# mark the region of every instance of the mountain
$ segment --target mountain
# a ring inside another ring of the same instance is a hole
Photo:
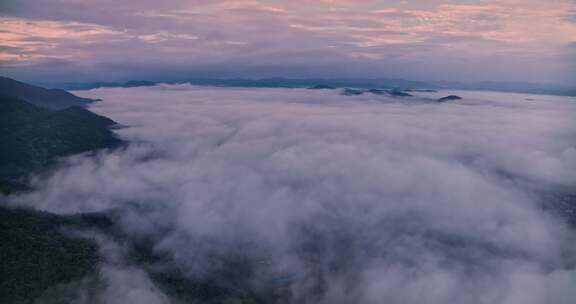
[[[202,86],[249,87],[292,88],[315,88],[319,87],[334,88],[344,88],[349,87],[363,89],[396,89],[407,92],[433,92],[437,89],[496,91],[522,93],[567,96],[576,96],[576,87],[567,85],[528,83],[500,82],[472,82],[468,83],[451,81],[415,81],[402,79],[388,78],[311,78],[294,79],[279,77],[254,79],[238,78],[192,78],[169,81],[146,81],[142,80],[123,82],[87,82],[83,83],[65,82],[47,82],[42,84],[49,87],[71,90],[85,90],[103,87],[130,87],[149,86],[161,83],[179,84],[186,83]]]
[[[48,89],[20,82],[10,78],[0,76],[0,95],[12,96],[21,98],[39,107],[57,110],[75,106],[83,106],[91,102],[91,99],[83,98],[74,95],[66,91],[59,89]]]
[[[149,86],[153,86],[157,84],[157,83],[151,81],[135,80],[131,80],[133,81],[129,81],[121,85],[121,87],[129,88],[134,87]]]
[[[423,82],[398,79],[364,79],[342,78],[327,79],[321,78],[313,78],[295,79],[279,77],[254,79],[236,78],[230,78],[226,79],[218,78],[191,78],[183,80],[169,81],[164,83],[176,84],[189,83],[193,85],[198,85],[232,87],[257,87],[280,88],[319,88],[343,88],[347,87],[362,88],[384,88],[391,89],[398,88],[402,89],[407,88],[430,88],[431,85]],[[157,84],[161,82],[139,80],[137,81],[130,81],[122,83],[118,82],[102,82],[80,83],[44,83],[44,85],[57,88],[76,90],[82,90],[103,87],[132,87],[149,86]]]
[[[3,147],[0,151],[0,177],[7,179],[13,179],[41,169],[58,157],[89,151],[96,149],[114,147],[120,145],[120,140],[115,137],[110,129],[116,123],[110,119],[93,113],[81,107],[76,106],[54,111],[38,107],[21,99],[16,97],[0,95],[0,141]]]
[[[313,86],[308,88],[308,89],[315,90],[321,90],[332,89],[336,89],[335,87],[327,85],[321,84],[320,84]]]
[[[451,95],[447,96],[437,99],[438,102],[443,102],[450,101],[461,100],[462,98],[462,97],[455,95]]]
[[[0,91],[5,95],[0,95],[0,142],[2,146],[0,150],[0,193],[5,194],[20,191],[26,191],[29,187],[20,179],[28,174],[45,170],[58,157],[105,148],[116,147],[122,142],[115,137],[110,129],[116,124],[113,120],[93,113],[82,107],[87,100],[61,90],[49,90],[15,81],[7,78],[0,78]],[[65,232],[71,227],[85,226],[84,217],[58,215],[5,205],[0,194],[0,277],[0,303],[10,303],[17,304],[38,303],[37,298],[47,298],[53,303],[67,303],[71,302],[68,290],[82,278],[97,282],[99,257],[97,244],[91,239],[71,235]],[[94,225],[94,220],[90,220],[90,224]]]
[[[113,88],[120,87],[129,88],[147,86],[153,86],[159,83],[157,82],[142,80],[132,80],[125,82],[104,82],[100,81],[94,82],[42,82],[37,84],[50,88],[66,90],[87,90],[99,88]]]
[[[437,88],[484,91],[494,91],[519,93],[551,95],[564,96],[576,96],[576,85],[543,84],[535,83],[511,82],[496,82],[490,81],[466,83],[456,82],[439,81],[433,83]]]
[[[92,274],[96,273],[99,259],[96,243],[91,240],[68,236],[62,232],[64,227],[71,227],[79,222],[75,217],[56,215],[34,210],[5,207],[0,205],[0,258],[0,277],[4,279],[0,281],[0,303],[22,304],[35,303],[37,298],[41,297],[49,290],[57,286],[64,287]],[[53,291],[50,295],[43,296],[50,299],[62,298],[62,301],[55,301],[49,303],[70,303],[65,297]]]

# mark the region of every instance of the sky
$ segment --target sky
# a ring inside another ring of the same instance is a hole
[[[502,81],[570,84],[576,76],[576,1],[572,0],[335,0],[304,1],[254,0],[221,1],[147,0],[7,0],[0,2],[0,68],[4,74],[25,80],[46,81],[73,81],[149,79],[154,80],[175,80],[193,77],[237,77],[252,78],[281,76],[294,78],[315,77],[402,78],[418,80]]]

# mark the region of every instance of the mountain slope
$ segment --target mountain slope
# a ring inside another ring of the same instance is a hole
[[[66,91],[58,89],[48,89],[23,83],[9,78],[0,76],[0,94],[3,95],[18,97],[27,101],[37,106],[44,108],[57,110],[75,106],[83,106],[93,101],[90,99],[78,97]]]
[[[0,294],[0,303],[24,304],[38,303],[37,298],[48,299],[50,303],[69,303],[74,295],[69,294],[67,285],[76,283],[83,278],[98,278],[97,265],[100,260],[95,240],[69,235],[66,229],[75,225],[82,225],[82,219],[71,216],[64,216],[3,205],[3,196],[0,197],[0,265]],[[7,194],[29,188],[18,179],[30,173],[43,170],[58,157],[110,147],[117,146],[122,142],[115,137],[110,129],[116,123],[110,119],[93,113],[80,106],[70,106],[57,110],[42,108],[17,97],[0,95],[0,193]],[[53,104],[51,99],[36,101],[42,104]],[[10,91],[6,94],[17,95],[22,91]],[[79,98],[69,94],[74,98],[66,100],[73,100]]]
[[[62,227],[77,224],[74,218],[37,211],[4,207],[0,205],[0,234],[2,241],[0,245],[0,278],[0,303],[10,303],[14,304],[35,303],[35,299],[39,297],[52,286],[71,283],[95,272],[98,260],[97,245],[91,240],[72,237],[61,232]]]
[[[105,117],[100,116],[80,107],[72,107],[57,111],[52,111],[38,107],[19,98],[0,95],[0,142],[2,142],[2,149],[0,149],[0,178],[13,179],[41,169],[57,157],[89,151],[96,149],[119,146],[120,142],[109,129],[115,122]]]

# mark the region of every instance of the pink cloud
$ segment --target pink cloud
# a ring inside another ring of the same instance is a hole
[[[291,59],[302,53],[334,55],[342,61],[351,60],[346,64],[356,64],[359,57],[366,62],[379,62],[388,58],[401,58],[407,62],[439,60],[445,62],[475,62],[479,66],[484,66],[489,57],[496,55],[513,60],[519,57],[517,65],[549,65],[555,54],[576,40],[576,22],[570,22],[566,15],[576,9],[576,3],[570,0],[486,0],[471,4],[455,4],[444,0],[396,2],[388,5],[376,0],[270,1],[243,0],[237,1],[189,1],[171,0],[162,4],[149,1],[134,2],[132,10],[126,2],[108,14],[100,14],[98,8],[83,3],[77,11],[65,6],[51,13],[49,5],[30,18],[18,16],[0,18],[4,32],[0,34],[1,44],[6,47],[0,59],[4,64],[32,62],[45,58],[66,58],[72,60],[85,60],[89,58],[96,64],[128,54],[129,60],[135,57],[146,63],[146,55],[153,59],[171,57],[173,61],[223,63],[237,60],[284,63],[289,67]],[[64,16],[57,15],[66,9],[72,10]],[[320,59],[309,57],[311,64]],[[81,22],[70,18],[84,17]],[[403,61],[394,64],[404,65]]]

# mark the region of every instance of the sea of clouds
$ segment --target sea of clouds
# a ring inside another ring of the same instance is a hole
[[[58,171],[36,180],[37,191],[14,198],[12,202],[64,214],[121,210],[118,220],[124,233],[133,238],[151,240],[153,252],[170,258],[150,267],[157,269],[177,269],[190,280],[217,279],[226,287],[249,289],[257,293],[272,289],[282,289],[281,303],[365,303],[570,304],[576,300],[576,234],[566,217],[576,215],[569,210],[558,211],[547,193],[576,191],[576,103],[571,98],[483,92],[457,92],[464,100],[439,104],[433,100],[448,93],[422,93],[409,99],[373,95],[341,96],[334,90],[193,87],[188,85],[161,85],[153,87],[96,89],[77,93],[83,96],[104,99],[91,109],[129,127],[117,130],[118,135],[131,143],[125,149],[67,158]],[[105,303],[172,303],[171,296],[155,286],[144,270],[115,261],[102,266],[104,277],[111,283],[101,296]],[[240,263],[215,262],[214,256],[242,258]]]

